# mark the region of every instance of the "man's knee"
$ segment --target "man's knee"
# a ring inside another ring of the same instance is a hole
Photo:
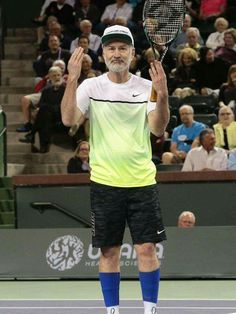
[[[145,243],[143,244],[135,245],[136,252],[139,259],[153,257],[155,254],[156,256],[156,248],[154,243]]]
[[[173,153],[169,152],[165,152],[164,154],[163,152],[162,159],[162,163],[165,164],[170,164],[172,163],[173,155],[174,157]]]
[[[120,246],[115,246],[117,247],[111,247],[101,248],[101,258],[108,260],[112,260],[115,261],[119,260],[120,248]]]

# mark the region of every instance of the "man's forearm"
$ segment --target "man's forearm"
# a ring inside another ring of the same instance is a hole
[[[156,136],[160,136],[164,134],[166,127],[168,124],[170,116],[170,113],[168,104],[168,100],[166,100],[161,106],[157,105],[154,111],[150,112],[149,117],[149,125],[152,133],[156,135]]]
[[[63,98],[61,103],[61,107],[62,121],[64,125],[69,126],[70,126],[76,123],[80,117],[78,114],[78,111],[76,103],[76,97],[77,81],[68,77],[67,83]]]

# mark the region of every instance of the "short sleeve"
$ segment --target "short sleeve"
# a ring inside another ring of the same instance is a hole
[[[154,111],[156,107],[156,102],[154,102],[148,101],[147,106],[147,115],[152,111]]]
[[[76,93],[76,98],[77,106],[80,110],[84,116],[89,117],[89,107],[90,103],[89,90],[88,80],[84,80],[78,87]]]
[[[177,143],[178,142],[177,129],[178,128],[174,128],[173,133],[172,131],[171,142],[173,143]]]

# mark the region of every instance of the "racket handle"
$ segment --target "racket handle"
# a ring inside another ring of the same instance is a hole
[[[151,102],[156,102],[157,100],[157,94],[155,89],[153,88],[155,87],[152,87],[150,99]]]

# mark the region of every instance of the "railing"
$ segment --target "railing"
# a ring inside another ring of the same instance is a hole
[[[1,60],[4,59],[4,39],[6,27],[5,26],[4,13],[3,2],[4,1],[0,0],[0,86],[1,84]]]
[[[86,227],[91,227],[91,223],[90,222],[79,215],[77,214],[75,214],[67,209],[55,203],[49,202],[43,202],[39,201],[41,202],[33,202],[31,203],[31,207],[37,210],[42,214],[47,210],[53,210],[58,211],[71,218],[81,223]]]
[[[185,182],[215,182],[225,182],[236,181],[236,171],[229,171],[208,171],[180,172],[182,171],[175,172],[171,172],[165,171],[157,173],[157,180],[159,183],[178,182],[180,183]],[[17,186],[22,186],[35,185],[46,186],[55,185],[61,186],[81,184],[90,184],[90,179],[89,174],[56,174],[52,175],[19,175],[13,177],[13,184]]]
[[[5,176],[6,176],[7,172],[7,153],[6,136],[6,116],[2,109],[0,104],[0,177]]]
[[[159,195],[164,221],[166,226],[176,226],[178,217],[182,211],[190,210],[194,212],[197,219],[197,226],[236,226],[236,213],[235,209],[236,199],[236,171],[183,172],[172,172],[162,171],[157,174]],[[56,175],[30,175],[12,176],[16,202],[16,209],[18,228],[54,228],[75,227],[82,224],[79,220],[69,219],[62,214],[62,210],[71,212],[75,215],[83,218],[87,221],[90,221],[90,180],[88,174],[60,174]],[[56,210],[52,208],[52,204],[56,204],[63,207]],[[32,210],[32,202],[35,206],[38,210]],[[43,211],[44,215],[41,215],[39,210]]]

